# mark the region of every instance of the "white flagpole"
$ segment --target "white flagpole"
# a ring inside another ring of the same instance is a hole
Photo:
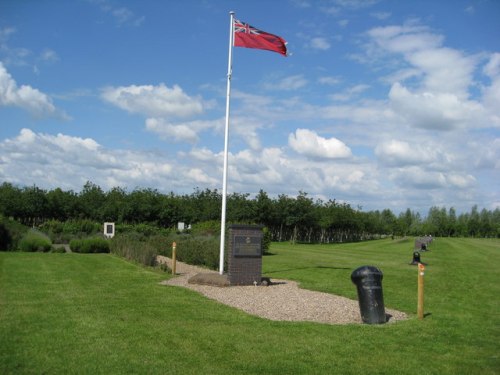
[[[225,238],[226,216],[227,180],[228,158],[228,147],[229,125],[230,103],[231,80],[232,70],[232,58],[234,30],[234,12],[230,11],[230,27],[229,50],[228,64],[227,83],[226,105],[225,130],[224,151],[223,174],[222,208],[221,211],[221,228],[220,251],[219,273],[223,276],[224,270],[224,258]]]

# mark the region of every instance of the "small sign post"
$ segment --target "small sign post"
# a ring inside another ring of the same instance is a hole
[[[172,274],[175,275],[176,273],[176,242],[173,242],[172,245]]]
[[[425,267],[422,263],[418,263],[418,296],[417,311],[417,315],[419,319],[423,319],[424,317],[424,273]]]

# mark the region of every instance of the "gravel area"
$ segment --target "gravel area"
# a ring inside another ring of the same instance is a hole
[[[197,291],[209,298],[244,311],[250,314],[274,321],[308,321],[327,324],[362,324],[358,301],[327,293],[312,291],[300,288],[296,281],[271,279],[271,286],[236,286],[222,287],[187,283],[190,278],[200,273],[217,273],[217,272],[179,262],[176,262],[176,277],[162,282],[162,285],[178,286]],[[405,313],[385,308],[389,323],[409,318]],[[166,264],[171,268],[171,259],[159,255],[157,262]]]

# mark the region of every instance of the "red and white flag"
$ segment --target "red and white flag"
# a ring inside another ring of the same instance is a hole
[[[234,47],[241,47],[259,49],[273,51],[281,54],[287,57],[287,50],[286,46],[287,42],[282,38],[276,35],[262,31],[248,24],[234,19]]]

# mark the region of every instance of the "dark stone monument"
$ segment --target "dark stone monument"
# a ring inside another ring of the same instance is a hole
[[[262,281],[262,246],[263,232],[261,226],[249,225],[231,225],[229,228],[229,245],[228,268],[228,278],[231,285],[260,285]]]

